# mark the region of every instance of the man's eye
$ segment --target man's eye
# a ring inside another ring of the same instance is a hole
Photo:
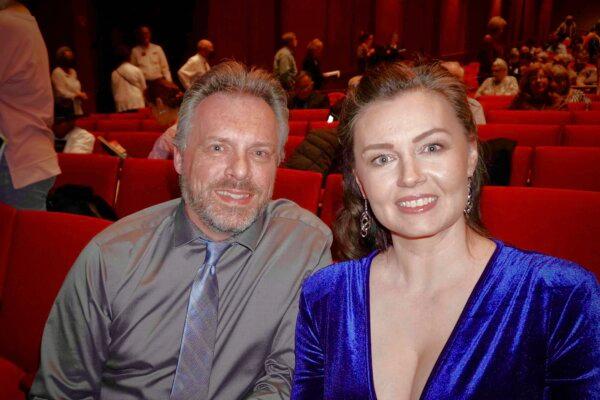
[[[223,151],[223,146],[218,144],[214,144],[216,145],[211,145],[211,150],[215,152],[218,152]]]

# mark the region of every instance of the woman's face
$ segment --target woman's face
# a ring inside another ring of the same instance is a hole
[[[539,69],[536,74],[530,75],[530,87],[533,95],[540,95],[546,93],[548,89],[549,85],[549,81],[547,76],[543,69]]]
[[[429,91],[412,91],[387,100],[374,102],[359,113],[354,132],[355,175],[361,190],[368,200],[375,216],[393,235],[406,238],[418,238],[435,236],[464,221],[463,213],[468,195],[468,177],[474,173],[478,157],[476,143],[468,140],[463,127],[447,100],[440,95]]]

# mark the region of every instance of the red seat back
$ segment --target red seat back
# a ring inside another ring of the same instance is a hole
[[[97,124],[97,120],[93,118],[80,118],[75,120],[75,125],[83,129],[90,131],[95,131],[96,129]]]
[[[161,136],[161,132],[132,132],[124,131],[122,132],[107,132],[105,138],[110,141],[115,140],[126,149],[128,157],[141,158],[147,158],[157,139]]]
[[[115,120],[107,119],[102,119],[97,121],[97,125],[96,130],[100,132],[115,131],[139,131],[143,130],[141,124],[142,126],[142,120],[136,119]]]
[[[141,121],[141,130],[144,131],[164,132],[170,126],[163,126],[159,124],[156,120],[152,119],[145,119]]]
[[[600,191],[600,148],[588,147],[539,147],[535,149],[533,168],[531,181],[531,185],[536,187],[559,188],[581,190]]]
[[[517,141],[518,145],[523,146],[549,146],[560,145],[561,137],[561,127],[558,125],[543,125],[521,124],[487,124],[478,126],[478,137],[483,141],[496,138],[505,138]]]
[[[486,117],[488,124],[504,123],[505,124],[540,124],[563,125],[571,122],[571,113],[566,111],[532,111],[510,110],[493,110],[486,114]]]
[[[600,111],[575,111],[571,114],[573,114],[573,118],[574,124],[596,125],[600,125]]]
[[[284,161],[288,160],[294,152],[295,150],[298,146],[305,138],[301,136],[289,136],[285,144],[284,150],[285,154],[285,158]]]
[[[322,199],[322,206],[320,216],[324,223],[331,227],[334,222],[338,212],[343,206],[343,174],[331,174],[327,176]]]
[[[600,236],[600,192],[592,192],[555,189],[511,187],[485,187],[482,196],[481,208],[484,223],[494,237],[524,249],[533,250],[574,261],[592,270],[600,277],[600,253],[596,242]]]
[[[7,272],[4,287],[4,295],[0,309],[0,356],[10,360],[30,374],[37,370],[42,332],[49,312],[66,274],[83,248],[93,236],[111,223],[105,220],[71,214],[19,210],[13,228],[13,237],[11,242]]]
[[[120,159],[112,156],[95,154],[69,154],[59,153],[58,160],[62,173],[58,175],[54,185],[54,189],[67,184],[83,185],[91,187],[94,193],[103,198],[110,205],[114,207]]]
[[[306,136],[308,129],[308,121],[289,121],[289,136],[299,136],[303,137]]]
[[[179,197],[180,193],[178,181],[178,176],[174,168],[173,160],[127,158],[124,162],[119,185],[119,191],[115,207],[118,217],[121,218],[148,207]]]
[[[300,206],[316,214],[318,209],[322,176],[321,174],[315,172],[280,168],[278,167],[273,195],[273,199],[286,198],[293,201]]]
[[[566,125],[563,137],[563,145],[567,146],[586,147],[600,147],[600,125]]]
[[[146,119],[145,115],[141,114],[137,112],[124,112],[122,113],[114,113],[108,114],[107,113],[106,118],[115,120],[140,119]]]
[[[526,146],[516,146],[513,153],[511,163],[511,167],[510,186],[524,186],[528,184],[531,168],[533,152],[533,148]]]
[[[339,125],[339,121],[334,121],[330,123],[329,123],[325,121],[310,121],[309,124],[309,132],[310,130],[323,129],[336,129]]]
[[[291,109],[289,115],[290,121],[295,121],[299,120],[308,121],[326,121],[329,115],[329,109]]]
[[[514,96],[503,96],[487,95],[482,96],[478,96],[476,100],[481,104],[483,108],[486,113],[493,110],[499,110],[508,109],[514,98]]]
[[[11,238],[13,234],[13,227],[17,214],[17,210],[10,206],[0,202],[0,225],[0,308],[1,308],[3,288],[8,265],[8,261]]]
[[[346,95],[344,92],[331,92],[327,94],[327,95],[329,102],[330,105],[335,105],[337,102],[342,101],[345,99]]]

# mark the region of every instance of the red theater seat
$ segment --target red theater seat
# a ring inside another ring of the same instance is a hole
[[[142,126],[142,120],[136,119],[115,120],[107,119],[101,119],[97,121],[97,125],[96,130],[101,132],[114,131],[139,131],[143,130],[141,124]]]
[[[330,105],[334,105],[340,101],[342,101],[345,99],[346,95],[344,92],[331,92],[327,94],[327,95]]]
[[[337,129],[339,125],[339,121],[334,121],[330,123],[329,123],[325,121],[310,121],[309,124],[309,130],[322,129]]]
[[[518,145],[523,146],[556,146],[560,145],[561,137],[561,127],[558,125],[543,125],[521,124],[488,124],[484,125],[478,125],[478,137],[483,141],[496,138],[505,138],[517,141]]]
[[[322,206],[320,216],[324,223],[331,227],[334,222],[338,211],[343,207],[343,178],[342,174],[331,174],[327,176],[322,199]]]
[[[567,107],[569,111],[585,111],[586,109],[586,104],[582,102],[579,102],[575,103],[567,103]]]
[[[58,175],[54,185],[54,189],[66,184],[71,184],[88,186],[92,188],[94,193],[103,198],[109,205],[114,206],[117,181],[120,159],[106,155],[92,154],[69,154],[59,153],[58,160],[62,173]]]
[[[496,110],[503,110],[508,109],[514,98],[514,96],[500,96],[484,95],[486,96],[481,96],[476,99],[482,106],[486,115],[489,111]]]
[[[329,109],[291,109],[289,115],[290,121],[296,121],[300,120],[307,121],[326,121],[329,115]]]
[[[4,293],[0,310],[0,358],[11,361],[29,375],[34,374],[38,368],[41,336],[48,314],[66,274],[83,248],[92,238],[111,223],[105,220],[70,214],[19,210],[12,226],[12,240],[7,244],[10,246],[6,269],[7,273],[4,285]],[[0,209],[0,220],[4,221],[5,209]]]
[[[26,374],[23,370],[10,361],[0,357],[0,400],[25,400],[26,396],[24,392],[20,388],[21,383]]]
[[[277,172],[275,185],[273,195],[273,199],[286,198],[293,201],[300,206],[316,214],[318,209],[322,176],[321,174],[315,172],[280,168],[278,168]]]
[[[115,208],[117,215],[121,218],[148,207],[179,197],[180,193],[178,181],[178,176],[174,168],[172,160],[164,160],[127,158],[124,162],[120,177],[119,190]]]
[[[532,147],[524,146],[516,146],[513,153],[511,163],[511,167],[510,186],[524,186],[528,184],[531,168],[533,149]]]
[[[97,120],[93,118],[80,118],[75,120],[75,125],[83,129],[90,131],[95,131],[96,129],[97,124]]]
[[[488,124],[497,124],[501,123],[506,124],[528,124],[563,125],[571,122],[571,113],[566,111],[532,111],[510,110],[493,110],[486,114],[486,117]]]
[[[110,119],[118,120],[137,119],[146,119],[145,115],[135,112],[127,112],[123,113],[115,113],[107,114],[107,118]]]
[[[146,131],[164,132],[170,126],[163,126],[159,124],[156,120],[150,119],[145,119],[141,121],[141,129],[139,130]]]
[[[600,232],[600,193],[570,190],[537,188],[507,187],[485,187],[482,196],[481,208],[484,223],[493,236],[523,249],[533,250],[574,261],[592,270],[600,277],[600,254],[597,243]]]
[[[289,159],[289,157],[293,154],[295,150],[298,146],[305,138],[300,136],[289,136],[286,143],[285,144],[284,150],[285,154],[285,160]]]
[[[159,132],[132,132],[125,131],[121,132],[107,132],[105,138],[110,141],[115,140],[126,149],[128,157],[141,158],[147,158],[156,140],[160,137],[161,133]]]
[[[533,168],[531,181],[531,185],[535,187],[558,188],[581,190],[600,191],[600,148],[586,147],[539,147],[535,149]]]
[[[574,124],[596,125],[600,125],[600,111],[575,111],[571,114],[573,114],[573,118]]]
[[[600,147],[600,125],[566,125],[563,137],[563,146],[589,147]]]
[[[289,121],[289,136],[299,136],[303,137],[307,135],[308,129],[308,121]]]

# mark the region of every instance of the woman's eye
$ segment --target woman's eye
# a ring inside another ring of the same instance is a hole
[[[382,154],[374,158],[372,161],[375,165],[382,166],[380,165],[385,165],[392,161],[392,157],[389,155]]]
[[[440,150],[441,150],[442,146],[438,144],[429,144],[424,147],[424,152],[436,152]]]

